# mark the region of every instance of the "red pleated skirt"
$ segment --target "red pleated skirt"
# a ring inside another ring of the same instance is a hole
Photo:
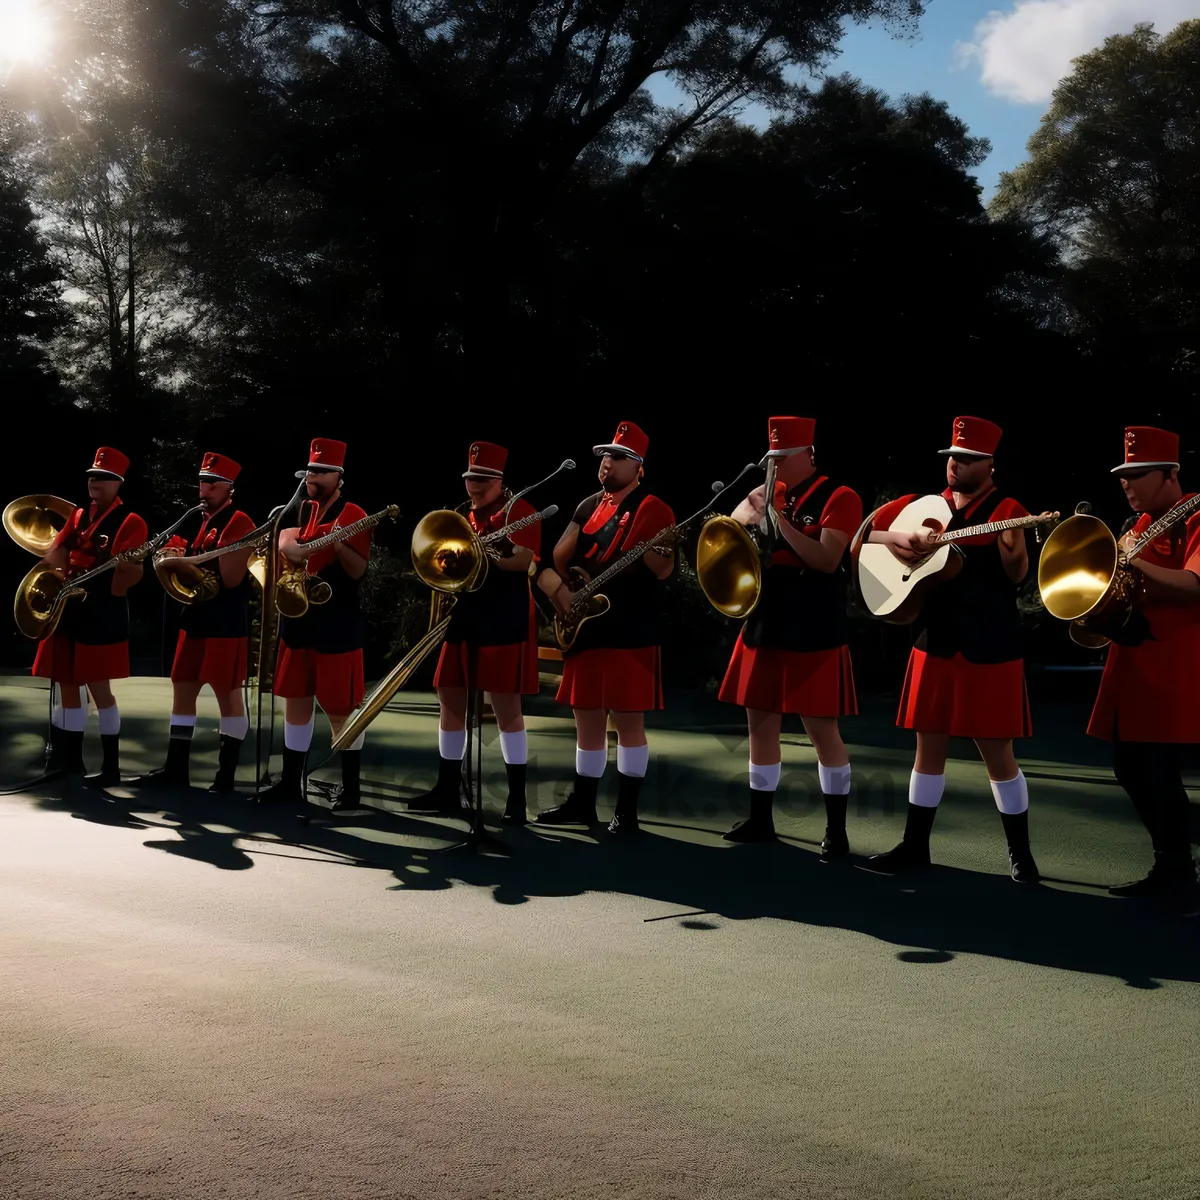
[[[974,664],[958,653],[952,658],[935,657],[915,648],[911,652],[899,707],[897,726],[923,733],[939,733],[957,737],[992,739],[1011,739],[1032,736],[1032,725],[1022,659],[995,664]]]
[[[611,711],[657,711],[663,709],[661,654],[659,647],[631,648],[595,648],[564,656],[562,679],[556,698],[559,703],[586,710],[601,709]]]
[[[336,654],[322,653],[309,648],[292,649],[281,642],[273,687],[274,695],[283,698],[301,698],[314,697],[323,711],[334,716],[348,716],[362,700],[365,691],[362,649]]]
[[[39,643],[32,671],[33,676],[47,678],[56,683],[76,685],[128,678],[130,674],[128,641],[99,645],[92,645],[75,642],[61,634],[55,633]]]
[[[761,711],[815,717],[838,717],[858,714],[858,708],[849,646],[843,646],[819,651],[799,652],[767,647],[752,648],[745,645],[740,633],[718,695],[722,701]]]
[[[442,647],[433,682],[435,688],[475,688],[489,693],[535,695],[539,690],[537,640],[527,640],[516,644],[472,647],[467,642],[447,643]]]
[[[1200,624],[1179,631],[1158,641],[1148,641],[1136,646],[1110,645],[1099,690],[1087,731],[1092,736],[1111,740],[1115,728],[1121,741],[1200,744],[1200,696],[1196,690],[1200,677]]]
[[[249,643],[247,637],[199,638],[180,631],[170,677],[173,682],[194,682],[208,685],[216,692],[228,693],[242,687],[248,675]]]

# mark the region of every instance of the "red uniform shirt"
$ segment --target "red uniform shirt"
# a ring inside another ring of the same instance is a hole
[[[1187,570],[1200,577],[1200,512],[1187,521],[1183,530],[1170,531],[1147,547],[1139,557],[1149,565],[1175,570]],[[1146,617],[1156,638],[1161,639],[1168,637],[1189,625],[1200,623],[1200,606],[1185,599],[1166,598],[1154,596],[1141,599],[1138,606]],[[1132,530],[1135,537],[1140,537],[1156,518],[1142,513]]]
[[[674,523],[674,514],[670,507],[657,497],[646,494],[632,516],[628,511],[623,518],[624,524],[597,560],[602,563],[608,563],[642,541],[651,540]],[[622,494],[605,493],[581,529],[586,534],[595,534],[611,520],[624,499]]]
[[[481,521],[477,513],[472,509],[468,514],[468,520],[475,532],[481,536],[492,533],[507,525],[511,525],[532,515],[538,511],[528,502],[519,498],[513,505],[507,517],[503,510],[503,505],[485,521]],[[531,550],[535,561],[540,561],[542,521],[537,521],[524,528],[507,535],[512,544]]]
[[[132,513],[127,514],[113,536],[97,535],[96,531],[109,515],[122,506],[123,502],[119,496],[101,512],[94,501],[85,508],[79,508],[56,536],[52,548],[57,549],[65,547],[69,555],[68,577],[86,572],[113,555],[135,549],[148,541],[148,527],[142,518]]]
[[[306,542],[317,540],[332,532],[335,527],[342,528],[355,523],[368,515],[361,507],[346,501],[335,521],[317,524],[317,509],[312,507],[307,524],[299,533],[299,541]],[[308,574],[316,574],[337,561],[337,548],[334,544],[307,559]],[[347,545],[365,559],[369,558],[373,531],[370,527],[342,544]]]
[[[888,503],[881,507],[874,517],[873,526],[875,530],[885,531],[907,505],[922,497],[917,494],[909,494]],[[988,520],[989,523],[1012,519],[1030,515],[1029,511],[1015,499],[1004,497]],[[959,540],[957,544],[967,546],[978,546],[990,544],[998,539],[999,534],[994,533]],[[989,495],[993,488],[970,499],[963,513],[968,520],[974,509]],[[954,503],[952,490],[948,487],[940,494],[953,509]]]
[[[807,525],[802,518],[804,505],[810,495],[827,480],[827,476],[818,473],[797,491],[795,502],[789,507],[786,502],[789,489],[786,484],[776,482],[774,506],[779,513],[787,512],[788,524],[806,536],[819,539],[822,531],[827,528],[844,533],[848,540],[852,538],[862,524],[862,502],[857,493],[845,486],[838,486],[825,502],[818,521]],[[791,547],[785,545],[773,553],[770,560],[773,565],[796,565],[800,560]]]

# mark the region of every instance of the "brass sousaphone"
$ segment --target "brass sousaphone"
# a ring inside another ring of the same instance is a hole
[[[15,500],[6,506],[1,517],[5,532],[23,549],[40,556],[45,555],[51,548],[55,539],[75,512],[76,506],[61,498],[49,495],[28,495]]]

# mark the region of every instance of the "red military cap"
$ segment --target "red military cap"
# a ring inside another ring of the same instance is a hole
[[[129,458],[114,448],[101,446],[97,451],[92,466],[85,474],[102,478],[114,478],[122,482],[129,467]]]
[[[508,451],[503,447],[487,442],[480,441],[472,443],[468,455],[468,470],[463,473],[463,478],[493,479],[503,477]]]
[[[639,462],[643,462],[648,448],[648,437],[637,425],[623,420],[618,426],[612,443],[593,446],[593,451],[598,456],[617,453],[622,454]]]
[[[1154,427],[1133,426],[1125,429],[1125,462],[1112,470],[1112,474],[1120,474],[1134,469],[1169,468],[1179,468],[1179,450],[1180,440],[1177,434]]]
[[[791,416],[779,416],[769,418],[768,427],[769,448],[766,457],[786,457],[803,450],[812,448],[815,434],[815,420],[810,418],[802,418]]]
[[[229,457],[213,452],[206,452],[203,457],[198,477],[203,480],[234,483],[241,469],[240,465]]]
[[[346,446],[345,442],[322,438],[314,438],[311,444],[308,469],[316,472],[335,470],[341,473],[344,469]]]
[[[993,457],[1002,435],[1002,429],[994,423],[984,419],[970,416],[955,417],[953,424],[951,446],[938,452],[943,455],[952,455],[960,457]]]

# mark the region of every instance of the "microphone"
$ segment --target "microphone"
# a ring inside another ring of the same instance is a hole
[[[576,465],[574,460],[567,459],[560,465],[560,470],[575,469]]]
[[[1092,504],[1089,502],[1081,502],[1076,506],[1075,511],[1076,515],[1086,515],[1092,512]]]
[[[553,517],[559,510],[559,506],[555,505],[552,505],[543,511],[543,518]]]
[[[294,476],[297,480],[305,478],[307,474],[307,471],[295,471]]]
[[[712,485],[712,490],[714,493],[718,493],[724,489],[724,485],[722,481],[715,481]]]

